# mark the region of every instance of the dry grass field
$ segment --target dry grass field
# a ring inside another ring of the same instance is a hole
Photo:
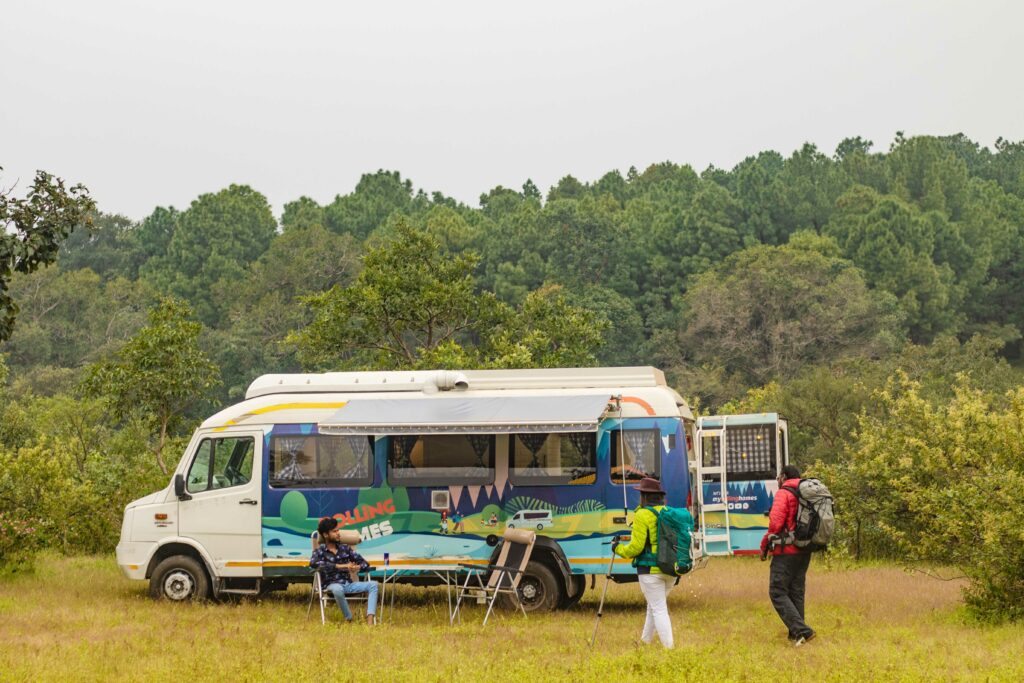
[[[67,558],[48,557],[33,575],[0,582],[0,680],[286,681],[317,680],[389,681],[704,680],[709,681],[1024,680],[1024,625],[985,626],[971,623],[958,604],[960,586],[887,567],[831,568],[813,564],[809,578],[808,618],[821,637],[801,648],[792,648],[766,597],[767,566],[754,559],[714,559],[708,568],[684,579],[670,598],[677,650],[635,646],[643,620],[642,601],[637,585],[612,585],[595,651],[587,648],[600,591],[589,591],[579,606],[571,611],[533,616],[504,613],[481,629],[482,609],[472,605],[462,626],[447,627],[444,589],[400,588],[392,622],[376,627],[342,623],[335,607],[332,622],[323,628],[316,615],[306,620],[307,589],[298,587],[259,601],[178,606],[150,601],[143,584],[122,579],[111,557]]]

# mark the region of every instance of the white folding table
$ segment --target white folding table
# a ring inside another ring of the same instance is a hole
[[[381,606],[379,618],[382,622],[388,584],[392,584],[390,609],[393,609],[394,599],[394,585],[400,577],[414,574],[425,574],[435,576],[443,581],[446,587],[449,625],[453,619],[452,585],[458,586],[458,574],[468,571],[465,567],[457,563],[432,563],[428,562],[418,563],[414,560],[386,565],[382,568],[383,572],[381,599]]]

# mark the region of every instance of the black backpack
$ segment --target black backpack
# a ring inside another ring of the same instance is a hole
[[[814,551],[825,550],[834,532],[835,523],[832,494],[819,479],[801,479],[798,487],[784,486],[782,488],[794,494],[799,502],[799,507],[796,517],[796,525],[790,539],[785,541],[799,548]]]

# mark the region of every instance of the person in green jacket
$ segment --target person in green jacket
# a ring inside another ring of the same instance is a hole
[[[657,566],[657,515],[645,508],[651,507],[659,512],[663,509],[666,495],[659,481],[653,478],[645,478],[634,488],[640,491],[641,501],[636,511],[631,529],[630,541],[626,544],[613,545],[613,552],[621,557],[632,560],[632,564],[637,570],[641,590],[647,602],[646,619],[640,640],[646,644],[652,644],[655,632],[664,648],[672,649],[674,645],[672,627],[667,605],[667,597],[677,578],[662,573]]]

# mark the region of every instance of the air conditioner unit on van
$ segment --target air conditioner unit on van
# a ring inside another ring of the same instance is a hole
[[[437,490],[431,492],[431,508],[434,510],[447,510],[450,506],[450,494],[448,490]]]

